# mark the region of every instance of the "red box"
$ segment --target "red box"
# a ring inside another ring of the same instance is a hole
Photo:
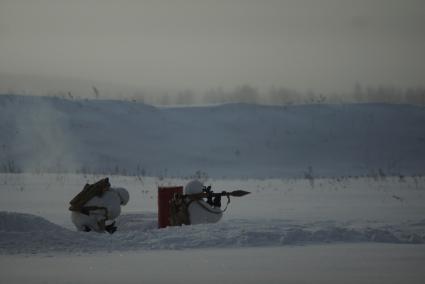
[[[183,194],[183,186],[175,186],[171,187],[158,187],[158,227],[160,228],[164,228],[170,225],[169,216],[170,218],[170,202],[172,199],[175,193],[178,193]]]

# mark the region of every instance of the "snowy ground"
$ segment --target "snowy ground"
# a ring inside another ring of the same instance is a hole
[[[0,266],[2,270],[0,277],[0,283],[92,283],[96,284],[115,283],[249,283],[408,283],[423,283],[425,272],[423,268],[425,261],[425,246],[411,245],[376,244],[331,244],[327,245],[295,246],[260,248],[228,249],[212,249],[172,251],[168,250],[86,255],[52,255],[48,257],[28,256],[0,256]]]
[[[197,282],[252,283],[420,283],[425,275],[422,268],[425,263],[425,179],[421,177],[302,180],[206,180],[216,191],[241,189],[252,191],[251,195],[233,199],[222,222],[215,224],[156,229],[156,190],[159,185],[184,185],[187,180],[110,176],[111,185],[127,187],[132,197],[119,222],[119,230],[113,235],[76,233],[69,219],[68,202],[87,182],[92,183],[104,176],[34,174],[0,174],[0,283],[111,283],[119,280],[123,283],[163,283],[173,281],[177,283]]]

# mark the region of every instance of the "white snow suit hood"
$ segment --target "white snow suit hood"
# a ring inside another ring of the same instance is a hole
[[[185,187],[184,192],[186,195],[202,193],[204,185],[198,180],[191,180]]]
[[[118,195],[121,201],[121,205],[125,206],[129,201],[129,195],[128,191],[124,188],[111,188],[111,190],[116,192]]]

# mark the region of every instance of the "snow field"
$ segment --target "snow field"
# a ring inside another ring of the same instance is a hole
[[[87,182],[94,182],[104,176],[63,175],[1,174],[0,250],[1,254],[16,254],[85,253],[144,250],[173,250],[209,248],[236,248],[299,245],[326,243],[349,243],[372,242],[420,244],[425,242],[424,193],[422,178],[349,179],[337,180],[331,179],[315,180],[313,185],[311,180],[207,180],[204,184],[211,184],[216,191],[241,189],[252,191],[250,195],[240,198],[233,198],[223,220],[217,224],[213,224],[157,229],[156,216],[157,197],[156,192],[158,186],[169,185],[184,185],[188,180],[114,176],[109,177],[112,185],[128,188],[131,197],[128,206],[123,207],[123,214],[118,221],[118,231],[113,235],[76,232],[69,219],[68,202]]]

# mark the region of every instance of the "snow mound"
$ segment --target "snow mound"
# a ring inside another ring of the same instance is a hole
[[[28,214],[0,212],[0,254],[27,254],[55,252],[82,253],[92,253],[100,251],[156,250],[167,249],[212,248],[247,247],[270,246],[301,245],[321,243],[352,242],[414,243],[418,244],[425,243],[425,222],[407,223],[392,225],[385,225],[372,223],[348,223],[340,224],[332,221],[324,222],[302,223],[285,220],[248,220],[240,219],[230,220],[216,224],[208,224],[157,229],[156,224],[156,215],[152,213],[130,214],[122,216],[118,221],[119,230],[114,235],[77,232],[66,229],[52,223],[40,217]]]
[[[84,236],[76,232],[64,228],[58,225],[52,223],[43,218],[36,215],[12,212],[0,212],[0,254],[17,254],[21,253],[26,254],[34,254],[42,252],[54,251],[73,252],[80,246],[85,243],[94,246],[93,241],[90,235]]]
[[[45,219],[35,215],[30,214],[18,213],[4,212],[0,212],[0,232],[34,232],[38,232],[42,231],[44,232],[65,230],[63,228],[50,222]]]

